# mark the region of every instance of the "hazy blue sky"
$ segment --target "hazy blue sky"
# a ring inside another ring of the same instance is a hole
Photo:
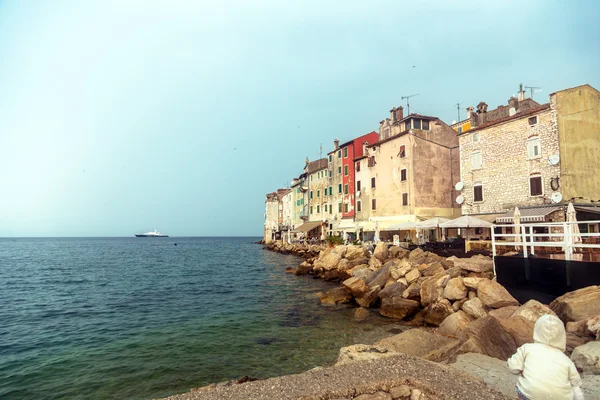
[[[450,121],[457,118],[455,104],[474,105],[483,100],[492,108],[505,103],[521,84],[544,87],[535,99],[546,103],[550,92],[586,83],[600,89],[600,4],[596,1],[340,1],[185,1],[181,0],[57,1],[0,0],[0,236],[125,236],[155,228],[172,235],[262,235],[265,196],[302,172],[305,157],[317,159],[321,142],[325,153],[331,150],[335,136],[344,141],[376,129],[391,107],[401,105],[401,95],[420,93],[412,102],[413,110]]]

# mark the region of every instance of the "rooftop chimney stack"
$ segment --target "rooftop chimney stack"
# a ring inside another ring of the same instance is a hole
[[[523,84],[520,84],[519,89],[518,100],[520,101],[525,100],[526,96],[525,97],[525,92],[523,88]]]
[[[339,139],[336,138],[334,141],[334,148],[336,151],[339,147]]]
[[[518,100],[516,97],[512,96],[508,101],[509,109],[509,116],[515,115],[518,109]]]
[[[396,109],[395,107],[390,110],[390,118],[392,122],[396,122]]]
[[[399,121],[403,119],[403,106],[400,106],[396,109],[397,119]]]
[[[474,107],[470,106],[466,108],[466,119],[470,119],[471,115],[474,111]]]

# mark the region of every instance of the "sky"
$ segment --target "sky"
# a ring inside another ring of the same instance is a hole
[[[533,99],[546,103],[551,92],[587,83],[600,89],[600,4],[596,1],[363,1],[304,1],[93,0],[0,0],[0,237],[81,236],[127,236],[155,229],[173,236],[262,236],[266,194],[284,186],[303,171],[305,157],[313,160],[333,149],[334,138],[345,141],[375,130],[393,106],[405,105],[402,96],[420,94],[411,99],[411,111],[436,116],[449,123],[457,119],[456,103],[461,103],[461,118],[465,117],[464,107],[484,101],[492,108],[504,103],[523,85],[542,87]]]

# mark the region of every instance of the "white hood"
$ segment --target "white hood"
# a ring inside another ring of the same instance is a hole
[[[566,334],[563,322],[555,316],[551,315],[544,315],[535,322],[533,337],[535,343],[539,343],[554,347],[564,352],[566,348]]]

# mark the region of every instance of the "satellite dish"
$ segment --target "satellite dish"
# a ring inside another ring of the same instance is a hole
[[[553,203],[557,203],[561,202],[563,197],[561,193],[559,192],[553,192],[551,196],[551,200]]]
[[[549,161],[550,165],[556,165],[558,164],[560,160],[560,156],[558,154],[554,154],[549,157]]]
[[[459,195],[456,199],[456,201],[459,205],[463,203],[465,199],[463,195]]]
[[[457,182],[455,186],[455,190],[460,191],[464,188],[464,186],[463,182],[459,181],[460,182]]]

